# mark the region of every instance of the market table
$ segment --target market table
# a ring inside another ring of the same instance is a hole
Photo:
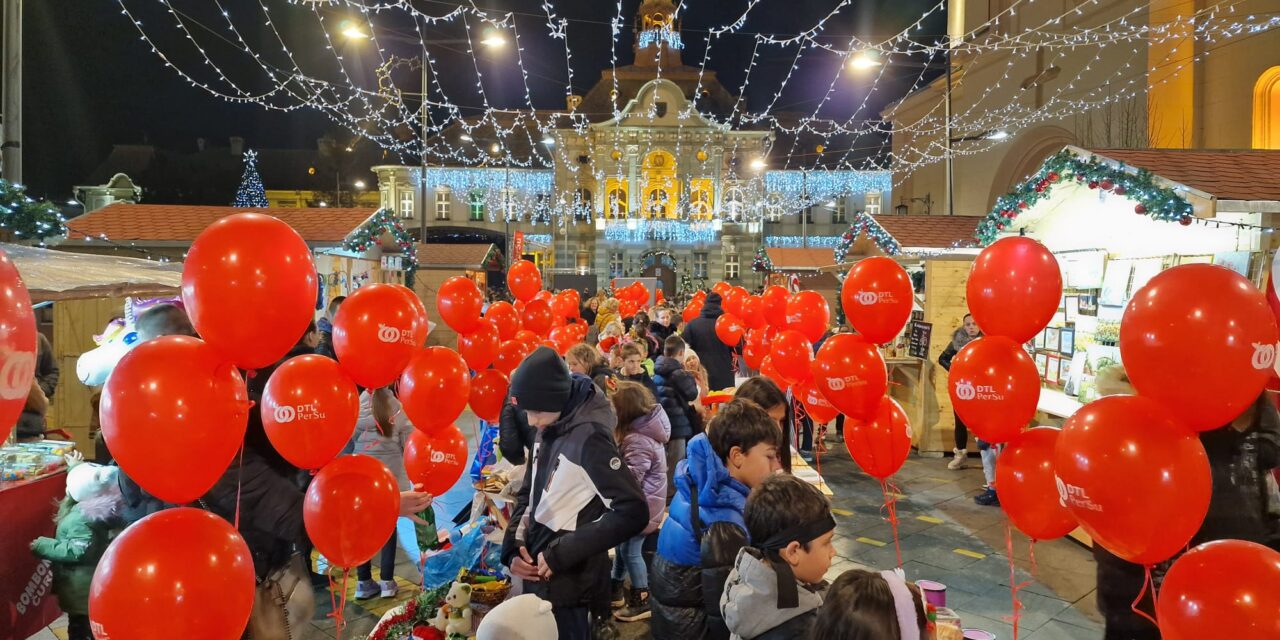
[[[810,466],[809,463],[793,451],[792,456],[792,475],[803,480],[817,487],[826,497],[833,497],[833,493],[829,486],[817,471]]]
[[[0,640],[25,640],[56,620],[62,614],[51,590],[52,582],[51,562],[35,558],[29,548],[30,542],[40,536],[53,536],[55,532],[54,515],[56,510],[55,503],[65,495],[65,469],[42,477],[16,482],[0,482],[0,522],[4,523],[4,534],[0,536],[0,614]]]

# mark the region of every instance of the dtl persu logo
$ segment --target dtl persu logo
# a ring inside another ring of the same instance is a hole
[[[296,420],[310,420],[323,419],[325,416],[316,403],[293,406],[289,405],[279,405],[275,407],[272,413],[275,422],[283,424],[294,422]]]
[[[4,361],[0,368],[0,399],[9,400],[17,400],[27,397],[30,391],[30,378],[35,370],[36,360],[36,354],[29,352],[11,352],[4,357]]]
[[[1068,484],[1055,474],[1055,481],[1059,495],[1059,501],[1061,506],[1066,507],[1074,507],[1084,509],[1091,511],[1102,512],[1103,508],[1092,500],[1087,494],[1084,488]]]
[[[407,329],[400,329],[396,327],[383,324],[379,324],[378,335],[379,341],[384,343],[391,344],[399,343],[409,345],[414,345],[412,331]]]
[[[971,381],[965,380],[960,380],[956,382],[955,389],[956,398],[963,401],[977,400],[1003,400],[1003,396],[997,392],[995,387],[990,385],[974,385]]]
[[[896,300],[892,292],[860,291],[856,293],[855,298],[859,304],[866,306],[874,305],[881,302],[888,303],[894,303]]]
[[[1259,370],[1263,370],[1272,368],[1276,361],[1276,352],[1277,346],[1273,344],[1269,344],[1253,343],[1254,351],[1251,362],[1253,368]]]
[[[839,391],[843,390],[847,387],[854,387],[866,385],[866,381],[856,376],[847,376],[845,377],[833,377],[827,378],[827,384],[830,389],[834,391]]]

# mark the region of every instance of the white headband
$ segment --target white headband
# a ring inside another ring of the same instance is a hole
[[[914,598],[908,588],[904,579],[896,570],[892,571],[886,570],[879,573],[889,586],[894,602],[896,614],[900,629],[901,640],[920,640],[918,613]]]

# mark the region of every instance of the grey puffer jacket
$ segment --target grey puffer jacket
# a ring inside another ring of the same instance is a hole
[[[762,558],[758,550],[749,547],[740,550],[735,566],[728,576],[721,599],[721,609],[732,640],[780,640],[809,638],[819,608],[823,602],[820,588],[800,583],[798,590],[799,607],[779,609],[777,605],[778,591],[778,576],[770,564]]]
[[[649,522],[642,534],[648,534],[658,530],[662,523],[667,491],[667,464],[664,445],[670,440],[671,426],[663,407],[658,404],[649,414],[633,421],[630,430],[619,445],[625,463],[632,472],[645,495],[649,511]]]
[[[360,395],[360,412],[356,423],[353,441],[353,453],[367,455],[381,461],[395,477],[400,490],[405,491],[412,489],[404,465],[404,452],[407,442],[414,428],[402,411],[400,402],[394,398],[390,399],[394,424],[391,434],[383,436],[372,413],[372,395],[368,390]]]

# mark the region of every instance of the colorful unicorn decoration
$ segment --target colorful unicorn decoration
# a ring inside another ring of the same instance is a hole
[[[160,304],[174,304],[181,306],[180,298],[125,299],[124,317],[118,317],[109,322],[102,334],[94,336],[94,341],[98,347],[81,355],[76,363],[76,374],[80,381],[87,386],[99,386],[103,385],[117,364],[138,342],[136,327],[136,318],[147,310]]]

